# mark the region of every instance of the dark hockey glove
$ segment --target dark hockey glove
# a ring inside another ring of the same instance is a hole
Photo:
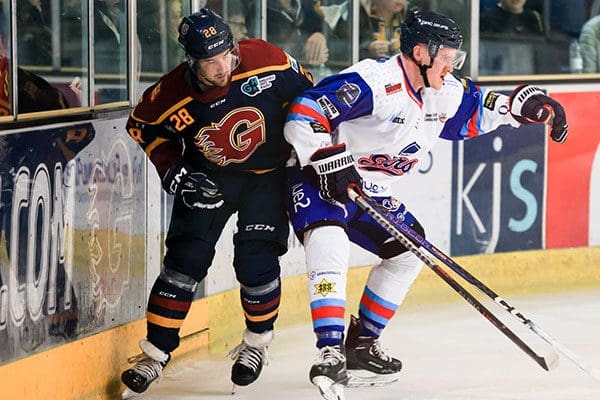
[[[539,88],[529,85],[521,85],[514,90],[510,96],[510,112],[517,121],[521,123],[543,123],[550,126],[550,137],[557,142],[562,143],[566,140],[568,133],[568,126],[564,109],[558,102],[544,94]]]
[[[322,148],[316,151],[310,158],[312,167],[314,168],[318,176],[321,195],[325,200],[336,200],[343,203],[349,202],[350,200],[347,195],[347,187],[351,184],[356,184],[362,188],[362,180],[355,167],[353,158],[351,153],[347,151],[344,143],[338,145]]]
[[[220,191],[216,184],[207,177],[207,175],[201,172],[194,171],[190,166],[182,162],[174,165],[168,169],[162,180],[162,187],[169,193],[179,198],[187,208],[191,208],[212,209],[221,207],[224,202]]]

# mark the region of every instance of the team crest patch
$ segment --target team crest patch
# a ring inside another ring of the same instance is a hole
[[[386,84],[385,87],[385,91],[388,96],[398,92],[402,91],[402,85],[401,83],[397,83],[395,84]]]
[[[389,176],[401,176],[407,173],[418,163],[418,159],[414,158],[413,159],[403,156],[392,156],[388,154],[372,154],[368,157],[360,157],[357,162],[359,169],[372,172],[379,172]]]
[[[318,283],[314,285],[315,289],[316,289],[314,294],[317,295],[321,295],[324,297],[331,293],[337,293],[334,289],[334,288],[336,284],[335,282],[328,282],[327,280],[323,279]]]
[[[272,87],[272,82],[276,79],[276,75],[268,75],[268,76],[261,78],[254,76],[251,77],[241,85],[241,91],[248,96],[253,97],[259,94],[265,90]]]
[[[336,90],[336,96],[339,101],[349,107],[357,101],[360,95],[361,91],[360,87],[353,83],[345,82],[340,88]]]

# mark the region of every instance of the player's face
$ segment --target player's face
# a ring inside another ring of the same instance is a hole
[[[208,86],[215,86],[222,87],[227,86],[230,82],[231,77],[234,64],[234,55],[231,49],[212,57],[198,60],[198,64],[197,77],[202,83]]]
[[[450,48],[440,48],[432,66],[427,72],[429,81],[431,87],[437,90],[441,89],[447,74],[451,74],[454,70],[453,63],[454,65],[457,55],[457,50]]]

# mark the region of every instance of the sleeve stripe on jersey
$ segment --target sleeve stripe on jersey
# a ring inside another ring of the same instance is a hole
[[[151,122],[143,120],[143,119],[138,117],[134,114],[135,110],[131,113],[131,117],[136,121],[151,125],[157,125],[161,123],[170,115],[176,110],[193,100],[192,97],[188,96],[179,102],[174,105],[165,112],[156,120]]]
[[[286,64],[280,65],[274,65],[261,68],[245,72],[241,74],[237,74],[232,76],[232,81],[235,81],[266,72],[273,71],[283,71],[289,69],[291,65],[288,57]]]
[[[481,112],[480,108],[481,108],[483,103],[480,102],[480,103],[475,112],[471,118],[468,123],[468,127],[467,138],[472,138],[478,136],[479,136],[481,129]]]
[[[152,151],[161,144],[167,141],[168,141],[168,139],[160,137],[157,137],[154,141],[149,144],[144,150],[147,155],[150,156]]]
[[[297,98],[291,106],[288,114],[286,122],[293,121],[306,121],[317,122],[321,124],[331,133],[331,129],[329,121],[323,113],[317,103],[306,98],[300,97],[302,98]]]

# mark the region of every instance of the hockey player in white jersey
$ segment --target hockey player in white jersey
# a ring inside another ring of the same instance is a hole
[[[296,234],[305,246],[310,304],[320,357],[309,372],[310,379],[327,399],[344,399],[343,388],[348,382],[361,384],[384,384],[394,382],[402,366],[401,361],[385,353],[380,346],[378,338],[409,290],[421,268],[419,260],[396,241],[348,199],[346,190],[349,184],[359,184],[365,192],[381,202],[396,218],[424,236],[424,229],[402,203],[389,195],[392,182],[412,170],[438,139],[465,140],[493,130],[502,125],[517,127],[524,123],[547,123],[552,140],[563,143],[567,136],[566,117],[562,106],[535,87],[527,85],[518,86],[509,97],[477,86],[469,79],[460,79],[451,74],[464,63],[465,53],[460,49],[464,38],[454,20],[433,12],[417,11],[408,16],[401,28],[401,54],[386,60],[364,60],[336,75],[326,78],[291,104],[284,131],[285,137],[295,150],[295,155],[288,164],[289,182],[289,212]],[[357,318],[353,316],[347,334],[344,336],[345,295],[350,241],[379,256],[382,260],[370,273],[361,299]]]

